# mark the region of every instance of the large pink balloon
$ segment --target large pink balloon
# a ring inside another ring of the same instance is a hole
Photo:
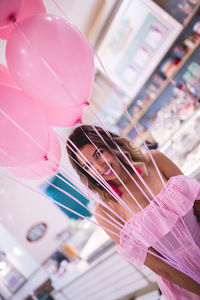
[[[24,3],[21,11],[18,17],[17,16],[17,21],[20,22],[26,18],[31,17],[29,16],[35,15],[40,13],[44,13],[46,12],[44,4],[42,0],[24,0]],[[9,24],[5,27],[0,29],[0,38],[3,39],[7,40],[9,37],[11,30],[12,32],[13,26]],[[6,1],[8,0],[4,0],[2,1]]]
[[[38,179],[53,175],[54,172],[55,174],[58,170],[61,154],[60,144],[54,131],[50,128],[49,135],[49,142],[50,140],[49,148],[49,152],[47,155],[48,160],[42,160],[38,162],[26,165],[22,167],[10,167],[6,169],[12,174],[18,177],[20,177],[26,179]]]
[[[13,17],[14,18],[16,19],[19,14],[23,4],[23,0],[0,0],[0,28],[5,26],[12,22]]]
[[[24,20],[20,25],[20,29],[27,36],[31,43],[31,45],[19,30],[13,30],[7,43],[6,51],[7,63],[9,71],[18,85],[28,94],[42,103],[53,106],[61,106],[65,105],[71,107],[85,103],[91,95],[94,77],[94,62],[91,48],[89,43],[85,36],[74,26],[62,18],[53,15],[39,14]],[[52,70],[49,69],[42,59],[43,57]]]
[[[29,163],[39,161],[46,158],[46,152],[49,147],[48,132],[48,128],[46,120],[42,112],[36,103],[27,97],[20,89],[6,85],[0,84],[0,148],[6,153],[22,163]],[[0,151],[0,166],[19,166],[20,164]],[[32,140],[8,119],[7,116],[13,120],[39,144],[37,144]],[[42,149],[38,146],[41,145]]]
[[[7,68],[4,65],[0,64],[0,83],[3,84],[8,84],[14,86],[16,86],[16,84],[10,75]]]

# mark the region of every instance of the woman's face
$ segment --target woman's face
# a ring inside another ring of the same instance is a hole
[[[98,175],[100,175],[107,181],[113,181],[117,179],[117,177],[114,172],[115,172],[120,178],[122,169],[118,161],[117,160],[110,152],[103,148],[96,149],[93,145],[89,144],[88,144],[84,146],[80,150],[83,156],[81,160],[79,157],[77,157],[78,161],[85,170],[93,177],[98,178]],[[79,156],[81,156],[80,153]]]

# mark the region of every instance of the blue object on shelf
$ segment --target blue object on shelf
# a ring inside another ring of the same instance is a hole
[[[56,186],[49,185],[41,188],[46,195],[47,195],[61,204],[66,206],[67,207],[84,216],[85,217],[90,217],[91,213],[85,208],[78,203],[70,197],[65,194],[61,191],[59,191],[56,187],[57,187],[63,190],[70,194],[87,207],[89,200],[83,196],[62,180],[63,179],[67,182],[74,186],[69,180],[65,178],[61,173],[56,174],[60,177],[54,176],[54,177],[51,181],[52,184]],[[59,208],[66,214],[71,218],[78,220],[81,217],[63,207],[58,205]],[[58,178],[61,177],[62,179]]]

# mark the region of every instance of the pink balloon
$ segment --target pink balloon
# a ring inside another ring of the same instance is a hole
[[[56,107],[40,104],[42,103],[38,103],[41,107],[49,124],[50,125],[60,127],[66,127],[73,126],[76,124],[81,122],[84,111],[87,105],[84,104],[73,107],[61,106],[54,106]]]
[[[19,14],[23,4],[23,0],[0,0],[0,28],[5,26],[12,22],[13,17],[14,18],[16,19]]]
[[[8,69],[19,87],[21,87],[28,94],[42,103],[55,107],[65,105],[69,107],[73,107],[86,102],[91,95],[94,77],[94,62],[90,44],[84,35],[74,26],[62,18],[53,15],[39,14],[26,19],[20,24],[20,28],[30,41],[31,45],[18,30],[13,30],[7,43],[6,53]],[[43,57],[51,69],[49,69],[42,59]],[[69,92],[73,96],[73,100],[70,96]],[[56,75],[52,73],[52,70]]]
[[[10,75],[7,68],[4,65],[0,64],[0,83],[3,84],[8,84],[14,86],[16,86],[16,84]]]
[[[46,120],[42,112],[36,103],[27,97],[20,89],[6,85],[0,84],[0,149],[6,153],[0,152],[0,166],[18,166],[22,163],[29,163],[39,161],[45,158],[49,146],[48,133],[48,128]],[[13,120],[31,136],[34,140],[32,140],[9,120],[7,116]],[[15,159],[10,158],[9,155]],[[41,145],[42,149],[38,146]],[[34,141],[38,143],[37,145]]]
[[[38,179],[53,175],[53,173],[56,173],[59,166],[59,164],[61,157],[61,153],[60,144],[54,131],[50,128],[49,131],[49,152],[47,155],[48,160],[43,160],[38,162],[26,165],[22,167],[10,167],[6,169],[12,174],[18,177],[26,179]]]
[[[86,104],[74,106],[75,107],[59,106],[61,107],[54,106],[54,107],[40,103],[36,100],[32,100],[39,103],[38,104],[43,112],[47,121],[49,125],[55,126],[66,127],[72,126],[80,122],[82,118]],[[8,84],[14,86],[16,86],[16,84],[11,77],[9,73],[7,68],[3,65],[0,64],[0,83],[3,84]]]
[[[42,0],[24,0],[24,3],[21,11],[17,19],[18,22],[20,22],[26,18],[31,17],[29,16],[35,15],[41,13],[46,13],[46,10],[44,4]],[[8,39],[11,31],[12,31],[13,27],[9,23],[8,26],[5,27],[0,29],[0,38],[6,40]],[[3,0],[6,1],[8,0]]]

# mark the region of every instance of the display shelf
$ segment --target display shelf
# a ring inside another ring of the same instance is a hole
[[[166,79],[162,85],[158,90],[155,96],[145,105],[143,109],[139,111],[139,113],[134,117],[131,118],[136,125],[138,122],[145,114],[152,105],[158,98],[160,96],[167,86],[173,79],[180,70],[191,56],[197,49],[199,47],[200,43],[200,38],[199,38],[194,45],[194,47],[187,52],[180,62],[175,70],[171,76]],[[125,130],[124,129],[122,135],[126,137],[133,128],[132,124],[129,124]]]
[[[191,51],[189,51],[190,53],[185,55],[183,62],[179,63],[179,65],[173,76],[171,76],[169,80],[167,78],[164,84],[158,90],[154,98],[149,101],[145,106],[145,108],[140,111],[134,120],[136,122],[138,122],[140,118],[144,117],[143,116],[164,90],[166,88],[170,81],[176,74],[182,66],[187,60],[188,54],[189,56],[193,53],[194,49],[191,53]],[[191,21],[197,13],[200,8],[200,0],[199,2],[194,8],[192,12],[187,18],[186,22],[184,24],[183,29],[180,34],[182,34],[186,28],[187,28]],[[124,115],[123,111],[122,114],[117,118],[116,119],[114,125],[116,126],[117,124]],[[133,101],[133,98],[126,106],[127,106],[127,109]],[[197,46],[198,47],[199,43]]]
[[[195,16],[198,11],[198,10],[200,7],[200,0],[199,3],[197,3],[191,14],[188,16],[186,22],[184,23],[184,27],[187,27],[190,22],[194,16]]]
[[[155,69],[166,54],[166,53],[182,31],[184,27],[177,21],[152,1],[148,0],[136,1],[124,0],[120,8],[104,38],[98,50],[98,55],[101,59],[103,63],[107,68],[106,72],[111,76],[113,83],[129,97],[129,101],[125,104],[127,108],[130,105],[134,98],[142,88]],[[103,73],[102,67],[97,62],[97,69]],[[139,18],[135,19],[131,16],[136,12]]]
[[[160,147],[159,146],[159,150],[166,155],[176,163],[180,167],[184,174],[191,177],[195,177],[196,179],[200,179],[200,139],[199,134],[200,122],[199,124],[200,116],[200,107],[193,112],[192,116],[181,125],[165,144]]]
[[[186,26],[193,16],[198,9],[200,4],[200,1],[193,1],[189,0],[189,2],[180,0],[175,1],[171,0],[164,1],[162,0],[153,0],[153,1],[169,14],[173,16],[177,21]],[[182,11],[179,5],[185,6],[183,5],[185,4],[186,11],[184,13],[184,8]],[[192,9],[191,10],[191,11],[188,10]]]
[[[173,142],[180,136],[193,124],[198,117],[200,117],[200,107],[198,107],[193,113],[191,117],[187,120],[182,123],[182,124],[170,138],[159,148],[160,151],[164,153],[167,152],[167,151]]]

